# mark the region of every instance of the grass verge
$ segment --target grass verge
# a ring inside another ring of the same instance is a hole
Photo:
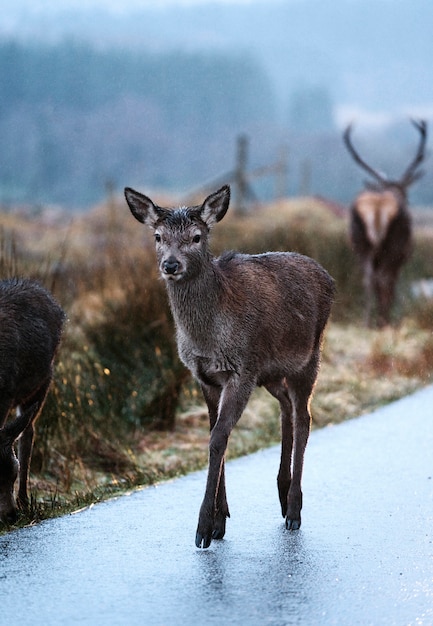
[[[137,428],[128,438],[118,442],[107,441],[97,444],[106,446],[105,457],[109,456],[110,448],[114,463],[119,457],[127,460],[122,467],[110,472],[82,464],[79,458],[73,459],[57,456],[59,479],[54,485],[52,479],[44,480],[41,475],[31,477],[32,501],[29,513],[23,516],[13,527],[20,527],[59,515],[73,512],[128,491],[133,488],[147,486],[203,468],[207,466],[208,423],[206,407],[198,390],[191,384],[185,391],[173,430],[163,432],[153,429]],[[412,392],[432,382],[433,362],[433,338],[430,330],[421,328],[408,318],[397,327],[378,330],[368,330],[356,325],[333,322],[328,326],[323,354],[322,364],[312,404],[313,429],[330,426],[375,409]],[[280,431],[278,403],[261,387],[254,392],[243,416],[231,435],[227,455],[228,460],[280,442]]]

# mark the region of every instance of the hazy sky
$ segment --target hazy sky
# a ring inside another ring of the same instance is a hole
[[[247,5],[262,3],[272,4],[284,2],[288,4],[302,2],[306,0],[1,0],[2,17],[5,21],[20,19],[24,14],[28,17],[35,15],[48,15],[55,16],[71,9],[85,11],[95,9],[100,9],[112,14],[127,14],[131,11],[153,8],[167,8],[171,6],[187,7],[202,6],[206,4]]]
[[[294,89],[303,84],[326,85],[335,101],[335,116],[339,125],[344,125],[348,119],[363,118],[367,124],[381,126],[391,116],[429,116],[433,116],[432,45],[431,27],[433,16],[433,0],[333,0],[327,3],[322,0],[1,0],[2,13],[0,35],[34,41],[56,41],[63,36],[82,37],[97,43],[119,45],[141,42],[150,50],[185,49],[245,50],[254,55],[265,68],[278,91],[278,97],[285,107]],[[151,10],[152,23],[146,28],[137,19],[128,24],[128,18],[141,10]],[[205,15],[205,6],[210,7],[210,17]],[[87,20],[87,12],[93,16]]]
[[[145,7],[160,7],[170,5],[185,5],[183,6],[214,3],[239,4],[249,4],[264,0],[85,0],[86,8],[95,7],[104,7],[112,10],[123,11],[131,9],[137,9]],[[62,0],[60,4],[58,0],[3,0],[2,5],[2,10],[18,10],[28,7],[34,10],[49,10],[63,8],[83,8],[83,0]],[[288,0],[291,1],[300,1],[298,0]],[[268,2],[273,0],[267,0]]]

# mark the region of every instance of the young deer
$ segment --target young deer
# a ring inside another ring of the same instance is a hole
[[[344,134],[344,142],[353,159],[375,179],[375,183],[367,183],[367,189],[356,197],[351,207],[350,234],[353,247],[362,264],[364,284],[366,296],[366,324],[370,325],[373,295],[377,301],[379,327],[389,323],[391,309],[395,296],[395,288],[400,270],[409,257],[412,247],[412,232],[411,219],[408,207],[407,189],[424,174],[419,167],[425,156],[425,147],[427,135],[427,126],[425,121],[413,122],[420,134],[420,141],[416,155],[399,180],[390,180],[383,174],[369,166],[359,155],[353,147],[350,135],[352,126],[348,126]]]
[[[65,316],[62,310],[49,293],[35,281],[23,279],[0,280],[0,519],[7,523],[13,523],[17,517],[17,503],[21,509],[28,506],[27,484],[34,436],[34,423],[42,409],[52,377],[53,360],[60,340]],[[16,504],[14,494],[14,483],[19,476],[18,496]],[[16,416],[7,423],[8,414],[16,408]],[[18,461],[15,455],[14,444],[18,437]]]
[[[220,539],[225,535],[226,519],[229,515],[225,486],[224,457],[230,433],[240,417],[255,386],[264,386],[281,404],[282,448],[278,482],[279,497],[287,528],[294,530],[300,528],[302,503],[301,480],[304,453],[310,430],[309,402],[318,372],[323,332],[329,316],[334,292],[333,280],[321,266],[310,258],[294,253],[271,253],[252,255],[229,252],[215,259],[207,248],[210,227],[223,218],[229,208],[230,188],[224,187],[207,197],[202,205],[171,210],[157,206],[147,197],[129,188],[125,189],[126,200],[135,218],[153,229],[160,273],[165,280],[177,332],[177,340],[180,357],[200,384],[208,407],[210,423],[209,466],[205,495],[200,509],[196,538],[197,547],[207,548],[213,539]]]

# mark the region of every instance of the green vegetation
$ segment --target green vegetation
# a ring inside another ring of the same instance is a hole
[[[146,485],[205,466],[207,458],[208,425],[206,410],[200,393],[176,355],[174,332],[163,283],[158,278],[151,237],[137,227],[122,201],[99,207],[73,221],[51,223],[4,214],[0,220],[0,270],[3,276],[23,274],[37,277],[55,293],[69,317],[57,363],[54,383],[39,422],[32,464],[31,489],[34,496],[30,513],[20,523],[73,510],[133,486]],[[322,202],[307,198],[268,205],[245,218],[229,214],[213,233],[214,251],[236,248],[246,252],[293,249],[311,256],[320,261],[337,280],[337,298],[325,342],[322,367],[313,403],[314,425],[319,426],[339,422],[399,397],[430,381],[433,368],[432,305],[428,302],[412,302],[408,283],[419,277],[433,277],[433,247],[428,229],[417,234],[416,249],[399,286],[401,295],[396,315],[400,322],[384,331],[367,330],[360,324],[362,295],[359,271],[347,241],[345,220],[337,216]],[[278,410],[275,401],[262,390],[257,390],[229,443],[229,456],[244,454],[279,440]]]

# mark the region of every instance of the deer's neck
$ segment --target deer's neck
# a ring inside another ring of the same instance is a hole
[[[197,276],[177,282],[168,282],[167,289],[171,308],[177,328],[181,331],[194,338],[211,331],[218,307],[219,296],[221,287],[221,281],[217,268],[211,260],[200,272]]]

